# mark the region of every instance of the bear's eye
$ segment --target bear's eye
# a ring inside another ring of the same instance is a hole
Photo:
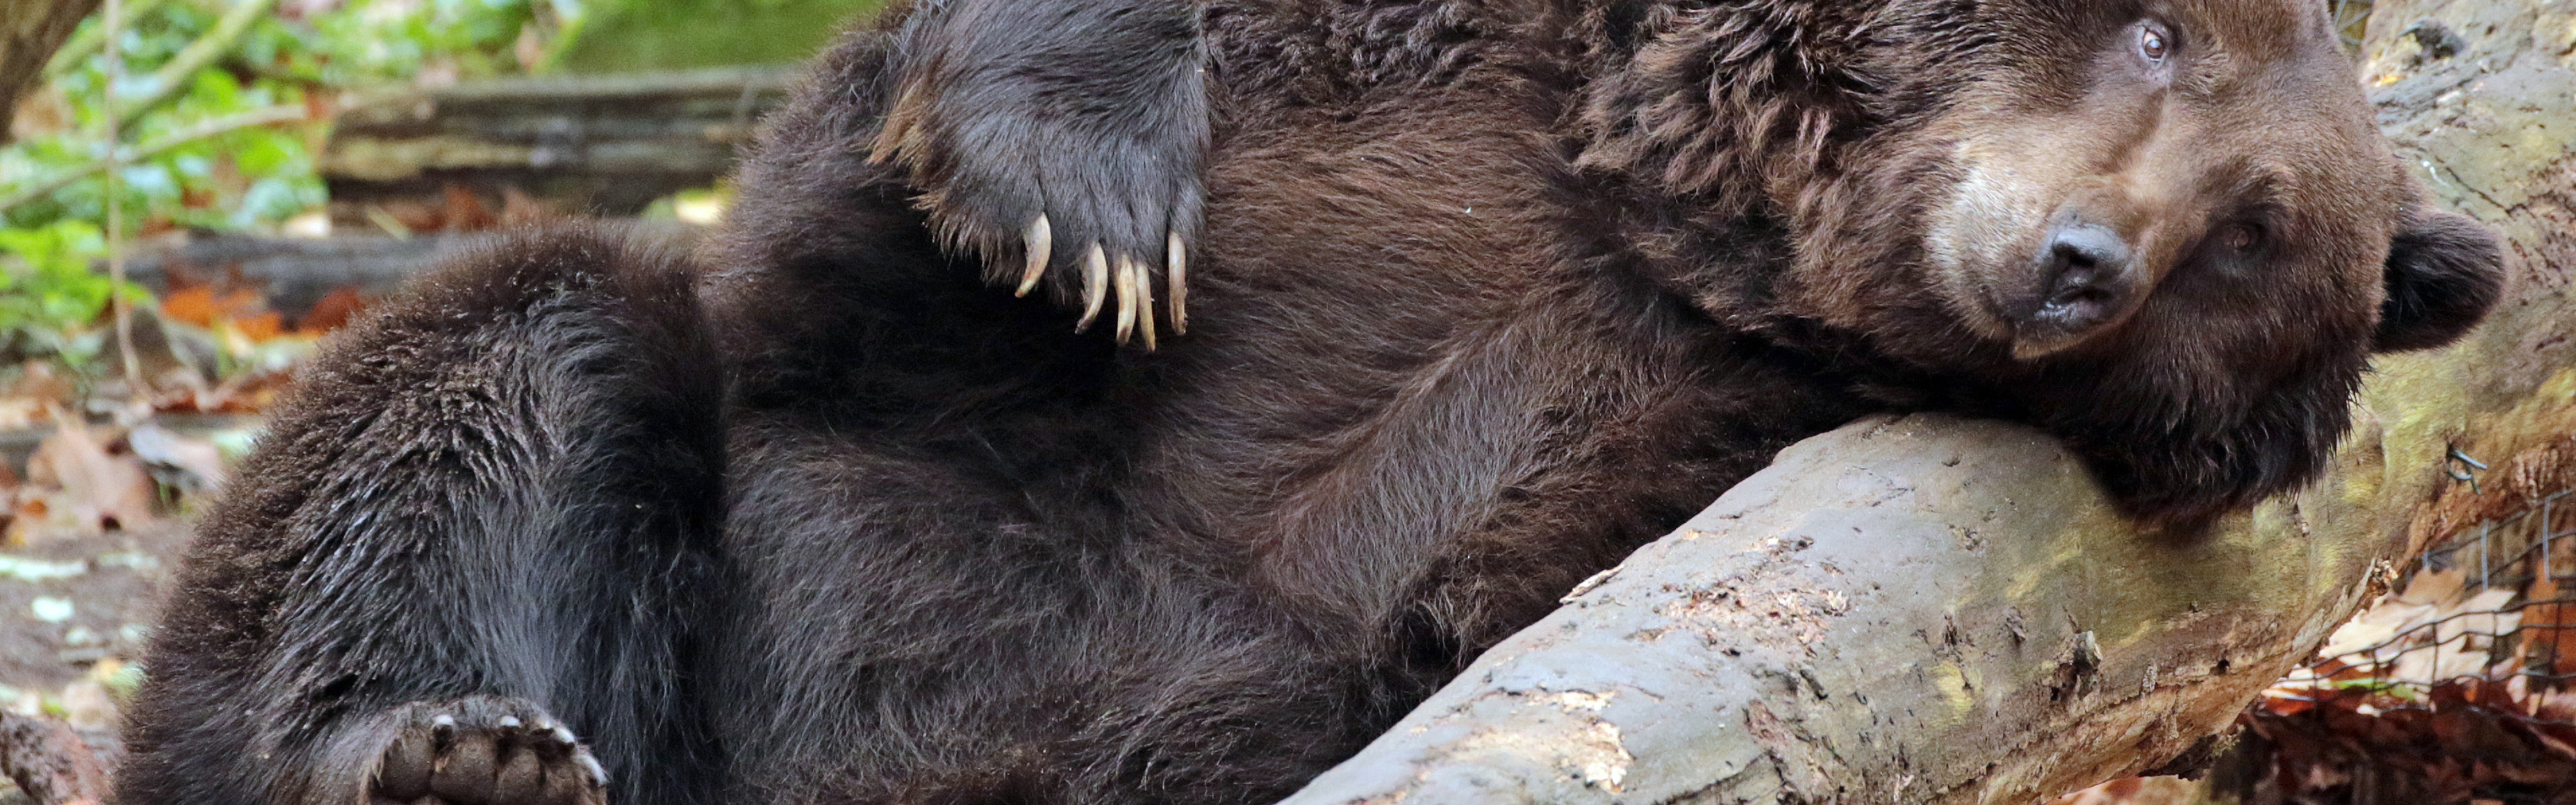
[[[2159,26],[2152,23],[2139,26],[2136,44],[2138,54],[2151,63],[2161,63],[2170,55],[2171,46],[2169,34]]]
[[[2229,251],[2241,254],[2253,250],[2262,241],[2262,232],[2255,225],[2239,223],[2227,225],[2219,232],[2218,242]]]

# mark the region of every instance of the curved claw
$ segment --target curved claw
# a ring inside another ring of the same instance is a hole
[[[1026,263],[1020,283],[1014,293],[1014,297],[1024,297],[1032,291],[1044,275],[1051,257],[1051,225],[1046,215],[1040,213],[1024,232]]]
[[[1096,241],[1090,247],[1085,257],[1083,294],[1085,310],[1074,330],[1078,333],[1086,331],[1099,314],[1105,301],[1109,276],[1109,270],[1104,251]]]
[[[1156,322],[1152,283],[1147,261],[1129,261],[1133,277],[1132,282],[1136,289],[1137,303],[1137,317],[1143,348],[1149,352],[1157,348]]]
[[[1116,340],[1122,344],[1127,343],[1130,339],[1137,321],[1139,282],[1141,272],[1133,259],[1122,254],[1117,260],[1115,281],[1119,309],[1117,313]]]
[[[1176,334],[1185,334],[1187,330],[1186,298],[1187,294],[1186,276],[1188,260],[1183,242],[1177,232],[1170,232],[1167,237],[1166,255],[1167,259],[1166,277],[1172,324]]]

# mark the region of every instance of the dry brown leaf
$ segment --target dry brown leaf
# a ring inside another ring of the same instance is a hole
[[[503,208],[500,214],[500,225],[507,227],[537,226],[555,222],[565,218],[563,214],[543,201],[514,186],[504,186],[501,191],[503,202]]]
[[[2561,675],[2576,673],[2576,632],[2576,606],[2555,602],[2564,594],[2555,579],[2538,575],[2525,592],[2525,600],[2535,602],[2524,608],[2522,621],[2523,633],[2522,651],[2525,667]]]
[[[270,311],[233,319],[229,322],[240,334],[255,343],[265,342],[277,339],[287,333],[280,314]]]
[[[2320,656],[2335,657],[2380,645],[2431,619],[2434,608],[2428,605],[2409,604],[2388,600],[2362,613],[2336,631],[2320,651]]]
[[[127,442],[135,456],[149,465],[167,469],[177,476],[171,485],[192,493],[209,490],[220,486],[226,475],[226,468],[220,450],[211,442],[184,436],[148,422],[128,433]]]
[[[22,364],[17,378],[0,390],[0,399],[15,401],[26,401],[40,408],[47,404],[70,404],[79,394],[77,386],[59,374],[50,362],[31,360]],[[40,421],[44,418],[41,412],[28,415],[28,422]]]
[[[219,295],[212,285],[201,285],[167,294],[160,303],[160,313],[165,318],[205,328],[212,328],[219,321],[241,318],[259,313],[265,305],[264,299],[255,290],[237,289]]]
[[[2409,604],[2438,606],[2458,601],[2467,582],[2467,572],[2465,568],[2452,568],[2444,570],[2426,570],[2417,574],[2407,585],[2405,589],[2391,598],[2396,601]]]
[[[321,335],[341,328],[367,307],[367,300],[355,288],[344,287],[335,289],[318,300],[298,322],[297,331],[307,335]]]
[[[8,534],[14,543],[49,536],[44,529],[61,527],[66,535],[93,536],[111,528],[131,529],[153,522],[154,486],[142,463],[131,455],[110,455],[103,442],[73,417],[61,416],[55,433],[41,442],[29,460],[27,486],[22,489],[19,517],[12,521]],[[30,494],[42,507],[27,507]]]
[[[2173,777],[2142,777],[2116,780],[2055,800],[2049,805],[2195,805],[2204,801],[2202,784]]]
[[[466,232],[483,231],[495,228],[501,223],[500,217],[469,189],[461,185],[451,183],[443,187],[444,208],[442,212],[440,229],[452,232]]]

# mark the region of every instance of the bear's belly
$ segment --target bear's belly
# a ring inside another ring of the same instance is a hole
[[[891,447],[874,436],[801,429],[751,415],[733,425],[731,487],[762,492],[732,500],[725,545],[745,583],[744,618],[718,636],[713,689],[738,782],[762,791],[791,791],[817,802],[1020,801],[1130,802],[1183,792],[1240,791],[1246,803],[1272,800],[1359,746],[1374,732],[1346,716],[1368,710],[1366,668],[1319,651],[1286,614],[1246,590],[1235,563],[1194,551],[1186,534],[1158,532],[1152,516],[1062,502],[1031,507],[1031,490],[998,485],[961,464]],[[1063,757],[1119,757],[1120,763],[1094,766],[1056,762]]]

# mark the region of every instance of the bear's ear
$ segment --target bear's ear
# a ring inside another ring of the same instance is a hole
[[[2457,213],[2417,209],[2409,212],[2401,231],[2395,236],[2385,269],[2386,297],[2373,345],[2374,352],[2389,352],[2432,348],[2448,344],[2476,325],[2501,294],[2504,273],[2502,249],[2496,235],[2475,221]]]

